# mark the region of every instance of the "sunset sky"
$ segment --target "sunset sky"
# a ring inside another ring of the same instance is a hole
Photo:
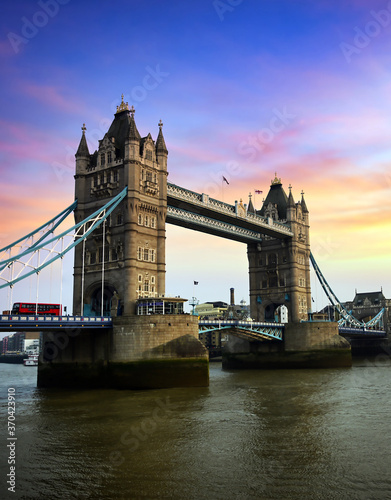
[[[267,0],[130,1],[100,2],[68,0],[17,1],[2,3],[0,21],[1,90],[0,139],[1,196],[0,248],[32,230],[72,203],[74,194],[74,155],[80,140],[82,123],[86,124],[90,152],[94,151],[109,126],[122,95],[136,109],[135,118],[140,135],[157,137],[159,119],[164,123],[163,131],[169,154],[169,181],[197,192],[203,192],[232,204],[241,198],[247,203],[250,192],[258,210],[276,172],[287,192],[290,183],[297,202],[303,189],[310,217],[312,253],[340,301],[352,300],[356,292],[382,291],[391,299],[391,2],[372,0],[317,1]],[[248,273],[246,245],[167,225],[167,293],[204,301],[229,300],[229,288],[234,286],[236,301],[248,300]],[[48,274],[41,278],[40,301],[57,301],[58,280]],[[72,282],[72,260],[67,258],[64,285],[64,304],[71,306]],[[35,296],[34,282],[13,289],[13,302]],[[320,308],[328,303],[315,281],[312,286],[316,307]],[[7,292],[0,290],[0,309],[7,307]],[[263,190],[263,195],[254,195],[254,190]],[[224,175],[230,184],[220,183]]]

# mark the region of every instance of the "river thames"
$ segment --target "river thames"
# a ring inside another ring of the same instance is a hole
[[[5,499],[229,499],[384,500],[391,498],[391,363],[389,358],[379,356],[375,359],[355,360],[352,368],[319,370],[222,371],[220,362],[210,363],[210,388],[202,388],[137,391],[96,390],[90,391],[65,391],[36,389],[37,368],[18,365],[0,364],[1,407],[0,498]],[[16,405],[15,420],[15,451],[11,458],[16,461],[15,492],[9,491],[10,455],[6,399],[10,388],[15,388]]]

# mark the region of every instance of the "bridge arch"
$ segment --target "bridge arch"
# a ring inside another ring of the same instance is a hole
[[[102,282],[96,281],[90,285],[84,293],[83,316],[110,316],[111,314],[112,299],[114,295],[117,291],[116,287],[110,282],[104,282],[103,293],[103,315],[102,312]]]

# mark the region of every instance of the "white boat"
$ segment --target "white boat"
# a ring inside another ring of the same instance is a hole
[[[24,366],[38,366],[38,355],[36,354],[30,354],[28,358],[23,360]]]

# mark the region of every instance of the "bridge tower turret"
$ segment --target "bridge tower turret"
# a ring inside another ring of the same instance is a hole
[[[261,244],[248,244],[248,251],[250,282],[250,304],[252,317],[259,321],[274,320],[276,309],[281,305],[288,307],[289,322],[297,322],[307,320],[311,305],[310,270],[309,214],[304,198],[304,192],[299,203],[294,202],[291,186],[289,186],[289,196],[287,196],[282,186],[281,180],[276,174],[259,214],[268,218],[269,224],[276,222],[284,222],[290,226],[294,236],[290,238],[284,238],[278,239],[265,236]]]
[[[85,244],[75,247],[74,286],[73,314],[104,315],[116,314],[112,310],[114,294],[119,301],[119,309],[123,315],[135,315],[137,298],[154,297],[165,293],[165,221],[167,205],[167,151],[160,122],[156,145],[150,134],[142,138],[137,128],[134,117],[135,110],[126,103],[122,100],[114,116],[114,120],[93,155],[89,153],[85,136],[85,126],[76,156],[75,195],[78,201],[75,217],[77,223],[101,207],[127,186],[128,190],[127,198],[114,210],[109,219],[86,240]]]

